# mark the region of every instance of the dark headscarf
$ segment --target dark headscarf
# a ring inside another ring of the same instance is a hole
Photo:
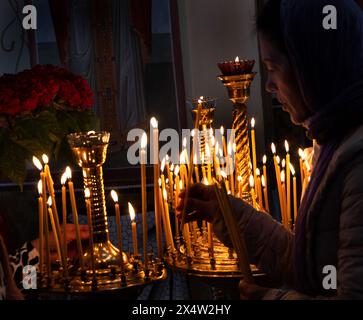
[[[352,0],[281,0],[281,22],[287,53],[295,74],[302,96],[312,115],[305,123],[307,127],[309,137],[316,140],[321,146],[321,151],[314,168],[311,180],[304,196],[296,223],[294,259],[297,289],[308,294],[314,295],[319,293],[320,284],[310,282],[306,272],[306,228],[306,217],[320,182],[336,149],[347,134],[363,123],[363,13],[359,6]],[[322,9],[328,5],[333,5],[337,10],[337,29],[326,30],[323,26],[323,20],[325,16]]]

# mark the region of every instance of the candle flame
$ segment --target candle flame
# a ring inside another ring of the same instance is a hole
[[[33,163],[37,169],[41,171],[43,168],[43,167],[40,161],[37,157],[33,156],[32,160],[33,162]]]
[[[163,172],[165,167],[166,158],[164,156],[164,159],[162,160],[160,168],[161,172]]]
[[[180,164],[185,164],[186,163],[185,156],[184,152],[182,151],[180,154],[179,158],[180,160]]]
[[[174,170],[174,174],[176,177],[179,173],[180,168],[179,165],[176,165]]]
[[[308,162],[306,161],[305,160],[305,165],[308,171],[310,172],[311,170],[311,168]]]
[[[255,120],[253,117],[251,120],[251,128],[254,129],[255,125]]]
[[[286,153],[289,153],[289,145],[287,140],[285,140],[285,147]]]
[[[49,195],[47,203],[50,208],[52,205],[52,199]]]
[[[71,179],[72,177],[72,172],[69,166],[67,166],[65,172],[67,176],[68,179]]]
[[[141,139],[141,148],[144,149],[146,148],[147,144],[147,136],[145,132],[144,132]]]
[[[283,169],[281,172],[281,182],[284,183],[285,181],[285,172]]]
[[[232,147],[234,154],[236,151],[236,143],[233,143]]]
[[[170,170],[173,171],[174,171],[174,164],[172,163],[170,167]]]
[[[203,101],[200,99],[198,99],[198,104],[202,104]]]
[[[216,140],[212,132],[211,139],[211,144],[213,148],[216,144]]]
[[[165,182],[167,184],[169,184],[169,179],[167,178]]]
[[[200,98],[199,99],[203,101],[204,100],[204,96],[200,96]]]
[[[223,137],[224,134],[224,128],[222,125],[220,128],[220,132]]]
[[[235,62],[239,62],[240,61],[238,55],[235,59]]]
[[[162,181],[160,177],[158,180],[159,187],[161,187],[162,183]]]
[[[168,161],[169,163],[169,155],[167,153],[165,157],[167,163]]]
[[[276,148],[274,143],[272,143],[271,146],[271,150],[274,155],[276,154]]]
[[[194,137],[196,129],[192,129],[191,132],[191,137]]]
[[[163,189],[163,196],[164,200],[167,200],[167,193],[165,189]]]
[[[261,178],[262,187],[265,188],[265,178],[263,174]]]
[[[89,131],[88,130],[87,135],[95,134],[96,132],[92,130],[93,131]]]
[[[187,139],[188,138],[184,137],[182,143],[183,148],[186,148],[187,144]]]
[[[250,175],[249,182],[251,188],[255,187],[254,186],[254,179],[253,175]]]
[[[299,147],[298,151],[300,158],[304,161],[306,157],[305,154],[305,152],[300,148]]]
[[[39,195],[42,195],[42,189],[43,185],[42,184],[42,180],[39,180],[38,184],[37,185]]]
[[[260,172],[259,168],[256,168],[256,169],[255,173],[256,171],[256,176],[260,176]]]
[[[197,158],[197,154],[195,153],[193,157],[193,164],[197,164],[197,160],[199,160]]]
[[[219,156],[222,157],[223,157],[223,151],[220,147],[219,152]]]
[[[129,201],[128,203],[128,208],[131,221],[134,222],[135,220],[135,211],[131,203]]]
[[[276,160],[277,164],[280,164],[280,157],[278,156],[276,156]]]
[[[49,160],[48,156],[45,154],[42,155],[42,159],[44,163],[44,164],[48,164]]]
[[[114,202],[117,203],[118,203],[118,195],[116,191],[115,190],[111,190],[111,196]]]
[[[225,171],[221,170],[220,173],[222,177],[226,179],[227,177],[227,175]]]
[[[209,185],[208,180],[206,177],[204,177],[202,183],[207,186]]]
[[[232,144],[233,143],[229,142],[227,148],[227,152],[230,157],[232,154]]]
[[[216,141],[215,146],[215,154],[219,154],[219,145],[218,141]]]
[[[157,129],[158,127],[158,122],[155,117],[153,117],[150,119],[150,123],[153,129]]]
[[[263,164],[265,165],[267,161],[267,157],[265,154],[263,157]]]
[[[84,198],[89,199],[91,195],[89,188],[87,188],[84,190],[85,196],[86,197]]]
[[[179,182],[179,187],[181,191],[183,188],[183,182],[181,179]]]
[[[289,166],[290,164],[290,170],[293,176],[294,174],[295,176],[295,170],[292,164],[290,162]]]
[[[238,182],[241,182],[242,181],[242,177],[239,175],[237,178]]]
[[[210,148],[208,144],[205,145],[205,150],[206,156],[209,162],[209,160],[210,156],[211,158],[211,153]]]
[[[64,172],[61,177],[61,185],[65,185],[68,178],[67,172]]]
[[[286,162],[284,158],[282,161],[282,167],[285,168],[286,164]]]

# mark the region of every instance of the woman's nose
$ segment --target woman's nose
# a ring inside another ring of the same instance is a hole
[[[269,78],[268,78],[266,82],[265,87],[266,91],[270,93],[275,93],[277,91],[277,87],[273,81]]]

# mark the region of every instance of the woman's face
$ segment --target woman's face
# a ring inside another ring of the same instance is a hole
[[[292,69],[289,61],[286,55],[279,50],[277,48],[272,42],[262,35],[259,36],[260,48],[262,60],[267,69],[268,75],[267,81],[265,87],[268,92],[276,94],[277,98],[282,105],[282,109],[290,114],[291,121],[295,124],[300,125],[304,122],[309,115],[309,111],[306,105],[305,105]]]

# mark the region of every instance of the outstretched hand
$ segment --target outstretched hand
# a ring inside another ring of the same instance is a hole
[[[186,214],[185,217],[185,222],[193,221],[198,219],[202,219],[212,223],[215,215],[219,213],[219,204],[213,186],[208,186],[201,183],[197,183],[190,186],[188,197],[186,197],[186,190],[184,190],[180,193],[176,210],[178,218],[181,220],[184,205]]]

